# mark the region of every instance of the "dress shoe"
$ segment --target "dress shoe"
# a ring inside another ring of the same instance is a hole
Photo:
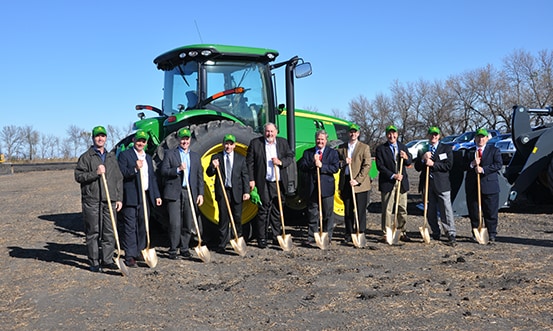
[[[119,269],[116,263],[112,262],[110,263],[103,263],[101,267],[103,269],[115,270]]]
[[[302,242],[302,246],[307,247],[314,247],[312,246],[316,243],[314,241],[310,240],[306,240]]]
[[[495,245],[496,241],[496,238],[494,237],[489,237],[489,239],[488,244],[491,245]]]
[[[224,254],[226,253],[226,249],[223,247],[219,247],[215,249],[216,253],[220,254]]]
[[[183,258],[190,258],[191,256],[191,254],[189,250],[187,249],[181,249],[180,254]]]
[[[267,246],[267,240],[265,239],[260,239],[258,243],[258,247],[262,249],[266,248]]]
[[[447,245],[451,246],[453,247],[457,245],[455,236],[451,235],[448,238]]]
[[[170,252],[168,258],[172,260],[174,260],[178,257],[177,256],[176,252]]]
[[[412,241],[410,237],[405,233],[403,233],[400,237],[400,241],[406,242],[410,242]]]
[[[346,234],[346,236],[342,242],[342,244],[347,245],[353,244],[352,243],[351,235],[349,238]]]
[[[100,265],[92,265],[94,266],[90,266],[90,271],[96,273],[100,272],[102,271]]]
[[[432,239],[437,241],[440,240],[440,234],[433,234],[431,235]]]
[[[137,263],[135,259],[132,257],[131,257],[125,260],[125,262],[126,266],[130,268],[134,268],[137,267]]]

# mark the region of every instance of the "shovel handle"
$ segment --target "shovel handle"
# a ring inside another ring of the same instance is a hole
[[[189,201],[191,208],[191,212],[193,217],[193,221],[197,232],[198,238],[198,246],[196,247],[201,247],[202,240],[196,214],[196,212],[190,186],[189,183],[186,173],[183,174],[187,188],[186,192],[187,191],[188,193]]]
[[[350,185],[352,190],[352,194],[353,206],[357,230],[357,235],[361,234],[360,233],[359,228],[359,219],[357,211],[356,195],[354,186],[352,185]],[[351,164],[348,164],[349,174],[350,172],[350,179],[352,175],[352,171]]]
[[[320,226],[319,233],[322,234],[323,232],[323,225],[322,206],[322,199],[321,188],[320,171],[319,167],[316,167],[317,172],[317,176],[318,196],[318,200],[319,214]]]
[[[216,167],[219,180],[222,190],[225,201],[228,211],[230,219],[231,226],[233,230],[235,237],[235,239],[238,239],[238,236],[236,227],[234,223],[234,217],[233,217],[229,201],[224,184],[222,179],[221,174],[219,167]]]
[[[278,170],[276,165],[273,162],[273,168],[275,176],[277,191],[278,201],[279,207],[279,211],[281,222],[282,232],[282,236],[284,239],[285,235],[285,224],[284,220],[282,202],[280,190]]]
[[[395,200],[394,217],[394,231],[397,227],[397,217],[399,204],[399,200],[401,187],[401,180],[398,180],[397,183],[396,196]],[[400,175],[402,175],[403,165],[403,158],[400,157],[399,174]]]
[[[107,202],[113,229],[118,253],[117,259],[120,259],[119,258],[121,254],[120,244],[118,236],[117,226],[115,220],[113,209],[109,193],[109,190],[106,178],[105,173],[102,173],[101,175],[104,186]]]
[[[425,182],[424,201],[424,214],[423,218],[424,224],[425,229],[427,226],[427,212],[428,206],[427,208],[428,202],[428,197],[429,177],[429,166],[426,166]]]
[[[150,249],[150,243],[149,226],[149,222],[147,210],[147,205],[146,196],[144,188],[143,177],[143,172],[144,172],[143,168],[140,168],[139,172],[140,178],[140,185],[143,204],[144,215],[145,229],[146,233],[147,243],[146,249]]]

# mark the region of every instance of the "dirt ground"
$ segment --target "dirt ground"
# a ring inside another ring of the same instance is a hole
[[[74,182],[72,170],[19,173],[0,177],[1,232],[0,324],[4,330],[332,330],[543,330],[553,328],[553,273],[552,259],[553,235],[552,206],[527,206],[523,211],[504,210],[500,212],[498,242],[494,245],[481,245],[469,242],[470,226],[467,218],[457,218],[458,244],[454,249],[440,242],[423,243],[417,231],[423,220],[422,213],[414,207],[422,198],[413,190],[410,195],[408,231],[415,241],[396,247],[379,242],[380,196],[374,187],[368,213],[367,248],[361,249],[341,245],[343,227],[339,224],[330,250],[300,247],[307,228],[300,226],[286,228],[294,238],[295,248],[290,252],[282,252],[278,246],[260,249],[251,243],[244,258],[230,250],[225,254],[211,253],[213,262],[203,263],[198,258],[169,260],[163,234],[154,239],[160,262],[154,270],[145,266],[131,269],[128,278],[116,272],[94,273],[89,271],[86,255],[78,184]],[[409,173],[414,183],[418,174]]]

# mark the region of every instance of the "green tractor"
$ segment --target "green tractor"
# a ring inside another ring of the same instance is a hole
[[[176,131],[183,127],[188,127],[192,134],[191,149],[200,154],[204,170],[208,165],[212,155],[222,150],[222,141],[225,134],[234,134],[237,139],[235,151],[245,156],[250,139],[261,136],[265,122],[274,122],[279,130],[279,135],[287,139],[298,160],[306,149],[314,146],[314,135],[317,130],[324,129],[328,132],[331,145],[348,140],[348,128],[351,122],[319,113],[294,109],[294,78],[302,78],[311,74],[311,65],[296,56],[284,62],[274,63],[279,53],[271,49],[207,44],[198,44],[177,48],[162,54],[153,60],[159,70],[164,71],[164,95],[161,109],[150,106],[137,105],[136,110],[149,110],[158,114],[154,117],[146,118],[143,112],[138,113],[140,120],[134,123],[133,130],[146,130],[150,135],[147,151],[158,165],[163,160],[164,150],[176,147],[179,141],[176,137]],[[218,222],[218,210],[214,196],[214,178],[205,176],[206,187],[203,205],[200,209],[204,218],[214,223]],[[296,211],[306,207],[298,194],[298,175],[294,166],[289,170],[290,185],[286,189],[286,207]],[[274,70],[283,67],[285,71],[286,105],[277,105],[276,80]],[[244,205],[242,224],[249,222],[257,214],[257,206],[247,201]],[[119,151],[129,147],[132,141],[132,134],[120,142],[116,147]],[[343,204],[336,193],[335,213],[343,216]]]

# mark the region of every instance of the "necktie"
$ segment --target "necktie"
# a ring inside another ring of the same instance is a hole
[[[230,155],[228,154],[226,155],[225,168],[225,185],[226,187],[230,187],[232,186],[231,181],[231,175],[232,171],[230,159]]]
[[[432,144],[430,148],[431,154],[431,159],[434,160],[434,156],[436,149],[437,148],[433,145]]]
[[[482,158],[482,148],[478,148],[478,158]]]

